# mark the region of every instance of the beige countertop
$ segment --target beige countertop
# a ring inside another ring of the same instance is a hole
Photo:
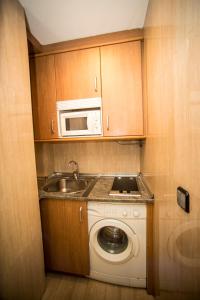
[[[42,189],[46,182],[45,177],[38,177],[38,183],[39,195],[40,199],[47,198],[63,199],[65,200],[69,199],[72,200],[93,201],[108,202],[131,203],[143,203],[152,204],[154,201],[153,195],[149,191],[143,179],[142,175],[137,176],[138,180],[137,180],[139,187],[140,191],[140,195],[135,195],[131,194],[127,195],[109,195],[115,176],[101,176],[97,175],[94,186],[91,190],[87,195],[88,196],[83,196],[84,192],[74,194],[70,194],[61,192],[46,192]]]

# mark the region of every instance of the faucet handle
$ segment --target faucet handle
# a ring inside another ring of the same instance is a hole
[[[72,160],[68,162],[68,167],[72,168],[73,171],[78,171],[79,169],[78,163],[76,161]]]
[[[76,181],[77,180],[79,179],[79,167],[77,162],[73,160],[71,160],[68,164],[69,167],[73,167],[72,168],[73,175]]]

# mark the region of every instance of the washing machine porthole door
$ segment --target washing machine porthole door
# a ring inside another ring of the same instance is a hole
[[[107,252],[113,254],[117,254],[121,253],[127,248],[128,244],[128,237],[126,233],[121,229],[117,227],[113,226],[105,226],[99,230],[97,236],[97,240],[101,248],[105,250]]]
[[[120,220],[110,219],[103,219],[94,224],[90,231],[90,246],[100,257],[108,262],[113,263],[122,263],[128,260],[133,256],[136,256],[139,250],[139,242],[135,232],[126,224]]]

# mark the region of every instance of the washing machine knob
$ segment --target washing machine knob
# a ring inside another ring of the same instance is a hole
[[[126,217],[127,216],[127,212],[125,211],[122,213],[123,217]]]
[[[139,212],[138,211],[134,211],[133,213],[134,217],[139,217]]]

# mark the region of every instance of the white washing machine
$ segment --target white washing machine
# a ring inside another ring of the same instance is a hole
[[[146,204],[130,204],[95,202],[88,202],[88,222],[90,246],[90,278],[106,282],[128,286],[146,288]]]

